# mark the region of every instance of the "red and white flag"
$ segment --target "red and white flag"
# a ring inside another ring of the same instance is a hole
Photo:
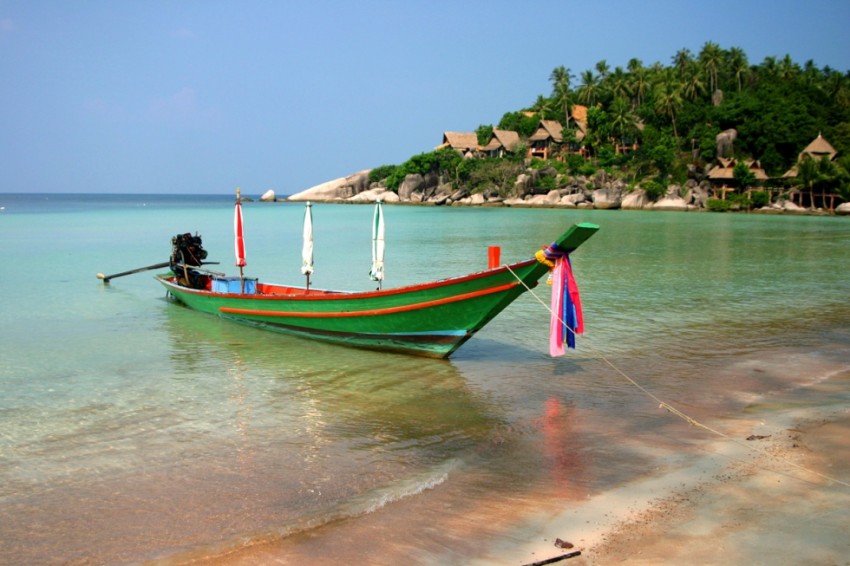
[[[236,261],[235,265],[241,268],[247,265],[246,260],[245,248],[243,234],[243,223],[241,203],[241,199],[238,195],[235,206],[234,226],[235,234],[235,255]]]

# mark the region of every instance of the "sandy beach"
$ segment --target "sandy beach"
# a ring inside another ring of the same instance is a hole
[[[772,427],[754,420],[749,433],[743,430],[737,438],[754,444],[753,449],[740,442],[719,441],[711,446],[695,465],[631,484],[592,499],[575,509],[545,518],[528,529],[527,536],[536,530],[533,541],[519,547],[501,548],[474,564],[515,564],[554,563],[586,566],[604,564],[850,564],[850,539],[847,534],[850,517],[850,411],[847,407],[816,414],[800,410],[774,416]],[[549,562],[576,550],[582,555]]]
[[[313,563],[319,556],[348,564],[392,564],[404,559],[417,564],[470,564],[476,566],[518,566],[564,564],[583,566],[614,564],[790,564],[835,565],[850,564],[850,540],[847,536],[850,513],[850,408],[840,403],[814,408],[799,397],[846,391],[850,371],[825,381],[775,397],[768,406],[755,405],[741,417],[721,422],[727,436],[711,439],[712,432],[702,431],[707,437],[698,455],[682,460],[682,465],[647,471],[644,477],[582,500],[567,510],[537,514],[521,500],[499,505],[480,501],[468,508],[463,521],[442,522],[440,535],[466,547],[465,558],[450,550],[441,556],[422,557],[414,550],[419,537],[438,536],[428,530],[426,518],[409,519],[417,509],[415,501],[395,503],[361,524],[336,525],[332,535],[324,528],[286,541],[254,545],[218,557],[194,557],[186,563],[226,565]],[[396,536],[399,523],[412,527],[410,554],[396,548],[388,555],[377,556],[370,552],[369,537]],[[496,538],[468,529],[473,524],[487,524],[500,533]],[[514,506],[513,520],[505,516],[504,505]]]

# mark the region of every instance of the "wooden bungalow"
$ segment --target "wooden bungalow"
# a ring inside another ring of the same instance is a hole
[[[709,171],[708,178],[715,187],[715,195],[719,194],[724,201],[728,192],[734,192],[735,188],[728,186],[727,183],[731,183],[734,179],[734,168],[741,161],[734,158],[717,157],[718,164]],[[757,181],[764,181],[770,178],[761,166],[759,160],[743,160]]]
[[[563,127],[559,121],[553,120],[541,120],[536,130],[529,138],[528,157],[534,157],[542,159],[548,159],[554,146],[559,145],[563,143]]]
[[[478,143],[477,134],[473,132],[444,132],[442,144],[436,147],[435,149],[451,148],[457,150],[464,157],[474,157],[480,148]]]
[[[514,131],[494,129],[490,141],[480,149],[484,154],[493,157],[503,157],[507,153],[514,153],[520,141],[519,134]]]
[[[797,163],[782,176],[786,179],[796,179],[798,176],[798,165],[804,159],[811,159],[819,161],[825,158],[832,162],[838,153],[831,144],[819,133],[817,137],[798,155]],[[808,204],[813,207],[821,206],[830,210],[834,210],[837,199],[841,198],[838,194],[823,192],[816,196],[812,190],[804,191],[802,187],[797,187],[789,192],[790,199],[801,207],[805,206],[803,198],[808,197]],[[815,200],[818,196],[820,200]]]
[[[811,142],[798,156],[797,163],[783,175],[783,178],[796,178],[798,174],[797,164],[805,158],[811,158],[819,162],[823,157],[827,157],[829,161],[834,160],[837,152],[829,142],[819,133],[816,139]]]

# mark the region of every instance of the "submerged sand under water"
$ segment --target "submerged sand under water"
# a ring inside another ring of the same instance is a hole
[[[732,415],[699,421],[700,427],[682,423],[666,430],[681,438],[680,455],[664,456],[670,439],[659,439],[656,464],[612,489],[592,490],[570,480],[568,472],[577,472],[577,462],[561,461],[566,476],[557,494],[523,490],[520,486],[497,497],[471,489],[475,482],[466,477],[463,489],[449,480],[430,489],[426,497],[404,499],[356,520],[344,520],[295,536],[232,548],[223,554],[183,556],[190,563],[245,566],[260,563],[297,564],[341,563],[346,564],[428,564],[523,565],[555,559],[578,550],[582,555],[564,560],[564,564],[592,565],[617,563],[640,564],[847,564],[850,556],[850,539],[846,536],[850,492],[850,371],[835,365],[801,387],[780,388],[753,398]],[[564,434],[582,434],[575,422],[565,423],[557,413],[549,416]],[[636,467],[645,461],[640,452],[656,452],[652,440],[634,446]],[[659,408],[658,419],[680,419]],[[593,469],[600,472],[605,462],[596,462]],[[457,490],[470,489],[466,500]]]

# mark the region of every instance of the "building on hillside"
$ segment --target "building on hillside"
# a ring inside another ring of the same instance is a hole
[[[757,181],[764,181],[770,179],[761,166],[759,161],[750,159],[744,161],[733,158],[717,157],[718,164],[713,167],[708,173],[708,178],[714,187],[716,192],[725,200],[726,193],[736,190],[726,184],[734,181],[734,169],[737,164],[741,162],[745,163],[754,176]]]
[[[529,138],[528,157],[544,159],[548,159],[555,146],[563,143],[563,127],[559,121],[553,120],[541,120],[535,132]]]
[[[797,163],[783,175],[783,178],[796,178],[798,174],[797,165],[802,160],[807,157],[814,159],[818,161],[825,157],[830,161],[834,160],[837,152],[831,144],[819,133],[816,139],[811,142],[798,156]]]
[[[484,154],[490,157],[504,157],[505,154],[515,152],[520,142],[519,134],[514,131],[494,129],[490,141],[480,149]]]
[[[831,144],[820,134],[811,142],[800,153],[796,164],[782,176],[786,179],[795,179],[799,176],[798,165],[805,159],[812,159],[816,161],[820,161],[825,158],[829,161],[835,160],[837,152]],[[818,206],[834,210],[836,201],[842,198],[834,193],[828,193],[824,190],[816,195],[813,188],[796,187],[789,192],[790,199],[800,206],[804,206],[804,198],[808,196],[808,204],[814,208]]]
[[[457,150],[464,157],[474,157],[480,149],[476,133],[472,132],[444,132],[442,144],[436,147],[435,149],[451,148]]]

